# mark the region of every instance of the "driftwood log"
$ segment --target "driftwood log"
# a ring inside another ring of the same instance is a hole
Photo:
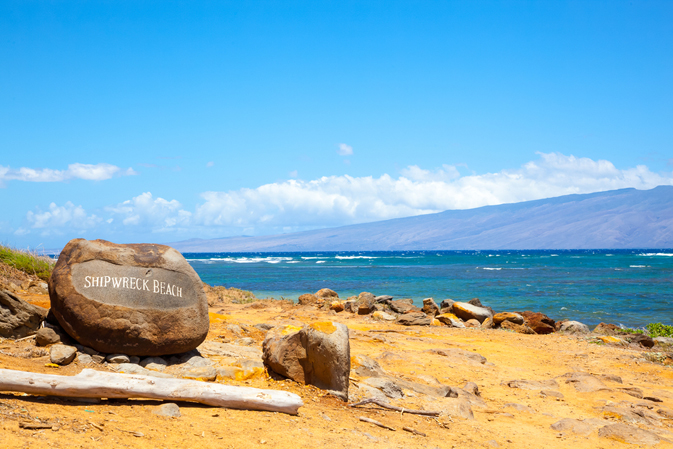
[[[191,380],[166,378],[127,374],[102,372],[90,369],[85,369],[75,376],[67,376],[43,374],[12,370],[0,369],[0,391],[15,391],[33,394],[72,397],[109,398],[146,398],[176,401],[191,401],[213,406],[239,409],[258,410],[296,414],[303,403],[298,395],[283,391],[232,386]]]

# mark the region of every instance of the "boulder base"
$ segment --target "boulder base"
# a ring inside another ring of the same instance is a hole
[[[105,353],[121,353],[131,355],[160,355],[186,352],[197,347],[206,337],[209,326],[207,299],[198,275],[179,252],[167,246],[152,244],[117,245],[103,240],[76,239],[69,242],[61,253],[50,279],[49,290],[53,314],[66,332],[81,344]]]
[[[39,328],[40,324],[47,316],[47,310],[28,303],[7,290],[0,290],[0,337],[9,338],[22,338],[36,333]]]

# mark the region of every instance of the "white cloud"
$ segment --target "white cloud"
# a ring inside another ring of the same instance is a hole
[[[149,228],[154,232],[160,232],[189,225],[192,213],[182,209],[182,205],[176,200],[169,201],[162,198],[153,198],[151,192],[145,192],[138,196],[112,207],[107,207],[106,211],[123,217],[122,221],[123,225]]]
[[[0,182],[14,180],[32,182],[60,182],[75,179],[98,181],[110,179],[114,176],[123,176],[136,175],[137,173],[131,168],[124,170],[119,167],[109,164],[104,163],[94,164],[87,164],[75,163],[69,165],[67,170],[56,170],[47,168],[41,169],[36,169],[24,167],[17,169],[0,166]]]
[[[446,165],[432,172],[413,165],[401,171],[403,175],[396,179],[386,174],[378,178],[369,177],[333,176],[310,181],[291,180],[261,186],[257,188],[225,192],[206,192],[201,195],[206,202],[196,207],[194,223],[199,225],[244,228],[251,228],[261,233],[265,229],[325,227],[430,213],[451,209],[464,209],[552,197],[577,193],[588,193],[630,187],[647,189],[664,184],[673,184],[673,172],[661,175],[652,172],[645,166],[619,170],[610,161],[576,157],[555,153],[538,153],[539,159],[528,163],[517,169],[479,175],[461,176],[456,166]]]
[[[348,156],[353,154],[353,147],[344,143],[339,143],[337,153],[342,156]]]
[[[76,206],[71,202],[67,201],[63,206],[59,206],[52,202],[47,211],[43,211],[38,208],[37,212],[29,211],[25,217],[31,229],[41,229],[43,234],[49,234],[53,232],[58,232],[64,228],[80,230],[89,229],[94,227],[102,220],[94,214],[88,215],[82,206]],[[20,228],[17,232],[27,233],[27,230]]]
[[[215,165],[213,161],[209,161],[208,163],[207,161],[206,167],[208,167],[209,168],[214,166]]]

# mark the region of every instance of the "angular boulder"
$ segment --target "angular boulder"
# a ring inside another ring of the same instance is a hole
[[[435,318],[447,326],[461,328],[465,328],[464,324],[458,317],[451,313],[443,313],[436,316]]]
[[[40,326],[41,322],[45,320],[48,310],[28,303],[7,290],[0,290],[0,337],[16,339],[25,337],[36,333]]]
[[[465,321],[472,319],[474,319],[481,323],[487,318],[492,318],[493,314],[486,308],[463,302],[455,302],[452,307],[453,309],[453,313],[460,318]]]
[[[440,313],[440,309],[438,305],[434,302],[433,298],[427,298],[423,299],[423,305],[422,310],[426,315],[433,316],[437,315]]]
[[[269,332],[263,343],[263,360],[268,369],[280,375],[302,383],[313,385],[321,389],[327,390],[344,401],[348,401],[349,372],[351,364],[350,357],[350,348],[348,336],[348,328],[342,324],[330,322],[315,322],[302,328],[298,331],[292,327],[278,328]]]
[[[420,312],[421,309],[413,305],[413,301],[410,299],[402,299],[398,300],[390,301],[389,304],[390,309],[397,313],[403,314],[411,311]]]
[[[303,305],[313,305],[317,303],[318,302],[318,298],[313,294],[304,294],[298,297],[298,304]]]
[[[201,281],[194,270],[179,252],[167,246],[152,244],[137,244],[119,245],[103,240],[74,239],[69,242],[61,253],[49,282],[49,291],[53,313],[63,329],[78,342],[104,353],[120,353],[142,356],[182,353],[194,349],[205,340],[209,327],[208,305]]]

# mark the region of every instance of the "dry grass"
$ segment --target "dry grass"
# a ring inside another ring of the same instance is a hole
[[[204,287],[208,300],[209,305],[212,306],[219,303],[224,303],[245,304],[254,302],[260,300],[251,292],[232,287],[228,288],[221,286],[214,286],[212,287],[204,283]]]
[[[48,256],[44,255],[40,255],[35,251],[15,249],[4,245],[0,245],[0,262],[14,269],[30,275],[35,276],[45,281],[48,281],[56,261]]]

